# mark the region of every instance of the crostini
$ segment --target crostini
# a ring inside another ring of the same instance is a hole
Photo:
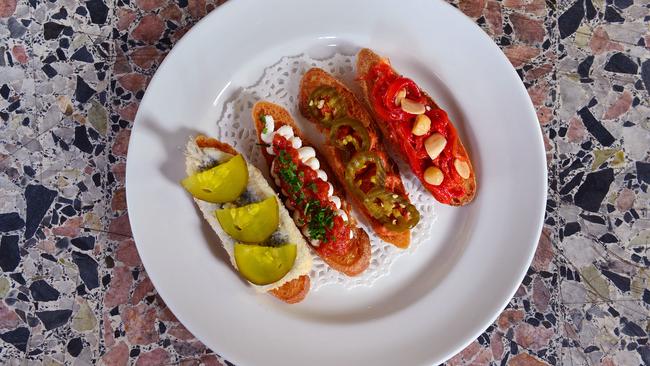
[[[370,223],[374,231],[384,240],[401,248],[409,247],[410,239],[410,230],[418,224],[420,215],[415,206],[411,203],[405,190],[397,166],[387,153],[377,132],[370,114],[347,87],[323,70],[318,68],[313,68],[306,72],[301,81],[299,96],[299,108],[303,116],[316,125],[319,130],[327,137],[323,150],[324,155],[339,179],[344,182],[347,193]]]
[[[357,54],[357,76],[365,99],[372,111],[377,125],[385,139],[391,143],[409,165],[415,175],[419,178],[423,185],[439,202],[454,206],[460,206],[471,202],[475,195],[477,186],[475,173],[469,156],[453,124],[449,119],[447,113],[436,104],[434,100],[415,84],[412,80],[401,75],[394,70],[387,59],[382,58],[366,47]]]
[[[257,168],[246,162],[242,155],[229,145],[205,136],[198,136],[187,143],[185,154],[185,162],[187,177],[181,182],[184,188],[193,196],[194,200],[204,217],[220,239],[235,269],[259,292],[268,292],[279,299],[288,303],[295,303],[304,299],[310,289],[310,279],[308,275],[312,267],[312,255],[306,243],[285,207]]]
[[[350,276],[358,275],[368,268],[371,254],[370,243],[367,233],[357,225],[350,213],[350,206],[346,201],[335,175],[313,146],[301,133],[288,111],[277,105],[267,102],[258,102],[253,107],[252,116],[262,151],[278,190],[284,198],[286,206],[293,212],[292,217],[317,254],[329,265],[336,270]]]

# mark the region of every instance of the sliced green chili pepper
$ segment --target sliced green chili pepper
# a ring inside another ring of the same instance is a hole
[[[335,120],[332,124],[330,132],[330,142],[339,149],[347,151],[348,146],[352,145],[355,152],[369,150],[370,146],[370,138],[367,130],[360,121],[345,117]],[[344,137],[340,138],[338,136],[340,128],[345,127],[346,126],[350,127],[355,132],[359,139],[352,134],[345,135]]]
[[[314,90],[310,95],[308,108],[313,117],[317,118],[320,121],[327,126],[330,126],[333,120],[343,117],[346,113],[347,109],[344,99],[334,87],[322,86]]]
[[[379,156],[372,152],[367,151],[363,151],[357,153],[351,158],[346,167],[345,178],[347,183],[353,192],[359,197],[363,199],[365,192],[368,191],[374,187],[380,187],[384,184],[386,176],[383,164]],[[371,169],[373,164],[375,167],[375,173],[368,177],[368,173],[366,169]],[[367,183],[370,183],[370,188],[367,187]]]
[[[388,229],[392,231],[406,231],[416,226],[420,219],[420,215],[416,208],[407,199],[402,196],[386,190],[381,187],[377,187],[368,192],[364,200],[364,204],[373,217],[381,222]]]

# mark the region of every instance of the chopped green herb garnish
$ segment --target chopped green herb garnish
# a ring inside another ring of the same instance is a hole
[[[315,193],[317,193],[318,189],[317,185],[313,182],[309,184],[309,189],[310,189]]]
[[[334,225],[334,220],[335,212],[328,206],[322,207],[318,200],[311,200],[304,209],[310,218],[308,225],[308,230],[311,238],[315,240],[320,240],[326,242],[330,239],[326,236],[327,232],[327,229],[331,229]]]

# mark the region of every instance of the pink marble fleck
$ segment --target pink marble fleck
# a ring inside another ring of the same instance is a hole
[[[120,75],[132,72],[132,68],[123,51],[119,47],[115,49],[116,56],[115,54],[115,60],[113,68],[114,75]]]
[[[144,297],[148,295],[154,291],[154,287],[149,277],[144,278],[136,287],[133,293],[131,301],[132,304],[138,304]]]
[[[553,71],[553,65],[548,63],[544,64],[543,64],[538,67],[533,68],[527,72],[526,73],[526,78],[529,80],[535,80],[545,76]]]
[[[525,45],[512,45],[504,48],[503,51],[513,65],[515,67],[519,67],[538,56],[541,52],[540,49],[531,46]]]
[[[115,240],[123,239],[125,236],[130,237],[132,236],[130,224],[128,216],[128,212],[123,215],[112,219],[109,225],[109,238]]]
[[[515,339],[516,342],[523,347],[529,349],[536,351],[548,347],[549,342],[555,333],[553,329],[548,329],[542,326],[536,327],[530,324],[521,321],[514,329]]]
[[[547,227],[543,227],[536,251],[532,264],[533,267],[538,270],[548,270],[548,267],[552,260],[554,255],[554,251],[550,236],[552,231]]]
[[[497,324],[498,328],[504,331],[514,324],[521,322],[524,318],[525,313],[521,310],[515,309],[505,309],[500,315],[497,320]]]
[[[123,75],[118,78],[119,83],[127,90],[134,92],[145,89],[146,80],[145,76],[141,74],[135,73],[131,73]]]
[[[157,342],[159,338],[155,325],[156,315],[156,309],[147,305],[147,304],[142,303],[135,306],[128,306],[124,308],[121,314],[124,325],[127,338],[131,344],[137,344],[144,345]]]
[[[485,0],[459,0],[459,6],[460,10],[465,14],[470,17],[475,18],[479,17],[483,12],[485,5]]]
[[[120,212],[126,209],[127,208],[126,201],[126,195],[125,188],[124,187],[117,189],[113,194],[113,196],[111,200],[111,209],[115,212]]]
[[[541,43],[544,39],[545,33],[544,25],[542,20],[534,19],[519,13],[512,13],[509,18],[513,25],[516,37],[520,40],[526,43],[535,44]]]
[[[160,14],[163,18],[167,20],[171,20],[177,23],[181,21],[182,14],[179,8],[176,4],[170,4],[161,11]]]
[[[78,236],[80,232],[80,228],[83,222],[83,218],[78,216],[67,220],[61,225],[52,229],[52,231],[56,236],[74,237]]]
[[[604,114],[603,119],[609,120],[614,119],[622,115],[629,110],[632,104],[633,98],[632,94],[629,91],[625,90],[617,100],[606,110]]]
[[[115,344],[115,340],[113,330],[108,313],[104,313],[103,316],[103,338],[105,346],[109,348],[111,347]]]
[[[169,330],[169,334],[181,340],[190,340],[195,338],[183,325],[179,323],[179,324],[175,326]]]
[[[167,3],[167,1],[163,0],[136,0],[136,5],[141,9],[144,11],[150,11],[158,8],[161,7]]]
[[[586,131],[585,127],[582,121],[576,117],[572,117],[569,122],[569,125],[567,133],[567,137],[570,142],[578,142],[582,141],[585,135]]]
[[[123,183],[124,183],[125,175],[126,164],[124,162],[120,162],[120,163],[115,164],[111,169],[116,178],[118,182]]]
[[[540,124],[542,125],[546,125],[547,124],[551,121],[553,117],[553,113],[552,109],[545,106],[541,106],[536,109],[537,116]]]
[[[549,303],[551,294],[549,290],[540,277],[536,277],[533,283],[533,291],[532,296],[533,302],[538,311],[544,313],[548,308]]]
[[[131,59],[135,64],[144,69],[149,69],[159,57],[159,51],[153,46],[145,46],[137,49],[130,54]]]
[[[43,251],[50,254],[53,254],[56,250],[55,242],[51,240],[41,240],[37,245],[38,248]],[[46,237],[48,237],[47,234]]]
[[[173,348],[179,355],[187,357],[188,356],[194,356],[204,352],[206,348],[205,345],[198,341],[172,341]]]
[[[549,364],[540,360],[537,358],[526,353],[521,353],[511,357],[508,363],[508,366],[548,366]]]
[[[526,13],[529,13],[537,15],[541,15],[545,13],[546,5],[544,0],[504,0],[502,5],[508,8],[521,10]]]
[[[636,197],[635,192],[627,188],[624,188],[619,194],[616,200],[615,205],[617,209],[621,212],[625,212],[632,208],[634,204]]]
[[[16,0],[0,0],[0,17],[4,18],[10,16],[15,12],[17,3]]]
[[[159,16],[154,14],[150,14],[143,17],[137,26],[130,35],[134,38],[133,39],[145,42],[145,43],[152,44],[159,40],[162,33],[164,29],[164,22]]]
[[[206,14],[206,1],[204,0],[189,0],[188,3],[188,7],[190,14],[193,18],[198,19],[203,18]]]
[[[177,29],[173,34],[172,39],[175,41],[177,41],[183,37],[190,29],[191,28],[187,26]]]
[[[6,306],[4,302],[0,302],[0,329],[13,329],[19,325],[21,321],[17,314],[11,309]]]
[[[133,240],[129,238],[121,241],[116,251],[116,260],[123,263],[127,266],[134,267],[141,265],[141,261],[138,254],[137,249]]]
[[[112,149],[112,153],[117,156],[126,156],[128,152],[128,148],[129,140],[131,132],[129,129],[121,129],[115,137]]]
[[[502,359],[504,348],[503,344],[502,337],[499,333],[495,331],[491,336],[490,341],[490,347],[492,354],[492,355],[495,360],[499,360]]]
[[[486,4],[485,17],[489,26],[491,33],[495,35],[499,35],[503,34],[502,21],[502,15],[501,6],[500,2],[493,0],[488,0]]]
[[[130,270],[126,267],[115,267],[113,270],[110,286],[104,297],[104,305],[109,308],[126,303],[129,297],[130,290],[133,282],[133,278]]]
[[[545,81],[541,81],[541,82],[528,88],[527,90],[532,101],[535,106],[541,106],[544,102],[549,94],[549,84]]]
[[[225,366],[225,365],[221,363],[217,357],[213,355],[206,355],[201,357],[200,362],[201,360],[201,365],[208,366]]]
[[[134,21],[136,17],[136,13],[134,11],[120,7],[118,7],[117,12],[117,30],[124,30],[128,28]]]
[[[13,46],[12,51],[13,56],[18,62],[22,64],[26,64],[28,61],[28,57],[25,50],[24,46],[20,45],[17,45]]]
[[[166,307],[161,308],[159,314],[159,319],[162,321],[178,322],[178,320],[175,316],[171,311],[170,309],[165,306]]]
[[[488,349],[483,348],[476,340],[468,346],[459,353],[449,360],[447,362],[449,366],[458,366],[472,364],[480,364],[477,359],[486,357],[481,354],[486,350],[489,358],[490,352]],[[488,363],[484,362],[483,364]]]
[[[609,36],[604,27],[597,27],[593,32],[590,41],[589,45],[594,55],[598,55],[606,52],[615,50],[622,51],[623,47],[618,43],[614,42],[610,40]]]
[[[107,353],[102,356],[102,362],[107,366],[122,366],[127,365],[128,360],[129,356],[129,349],[125,342],[122,341],[110,349]]]
[[[125,107],[118,110],[118,115],[119,113],[120,118],[131,122],[134,121],[139,105],[139,104],[134,102],[129,104]]]
[[[152,351],[141,353],[137,360],[135,364],[137,366],[145,366],[164,365],[170,363],[170,356],[168,352],[164,349],[160,348],[157,348]]]

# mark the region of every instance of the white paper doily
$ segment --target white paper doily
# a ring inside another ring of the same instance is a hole
[[[355,81],[354,66],[355,56],[336,54],[328,59],[316,60],[304,54],[296,56],[284,57],[275,64],[266,68],[256,84],[238,90],[226,104],[222,117],[217,124],[217,138],[232,145],[264,173],[268,179],[268,170],[260,149],[251,115],[252,107],[257,101],[265,100],[279,104],[289,111],[302,131],[318,149],[324,138],[316,131],[314,126],[300,115],[297,104],[297,99],[301,77],[310,67],[320,67],[341,80],[359,96]],[[349,277],[334,270],[315,255],[311,275],[311,290],[315,291],[324,286],[336,284],[348,289],[358,286],[371,286],[380,278],[389,274],[391,265],[402,255],[411,254],[432,235],[432,230],[437,217],[432,204],[431,196],[424,189],[405,163],[399,159],[395,159],[399,166],[405,187],[411,201],[417,208],[421,215],[420,223],[412,230],[411,243],[409,249],[403,250],[381,240],[372,229],[362,223],[358,215],[354,215],[369,235],[371,240],[372,254],[369,268],[359,276]]]

